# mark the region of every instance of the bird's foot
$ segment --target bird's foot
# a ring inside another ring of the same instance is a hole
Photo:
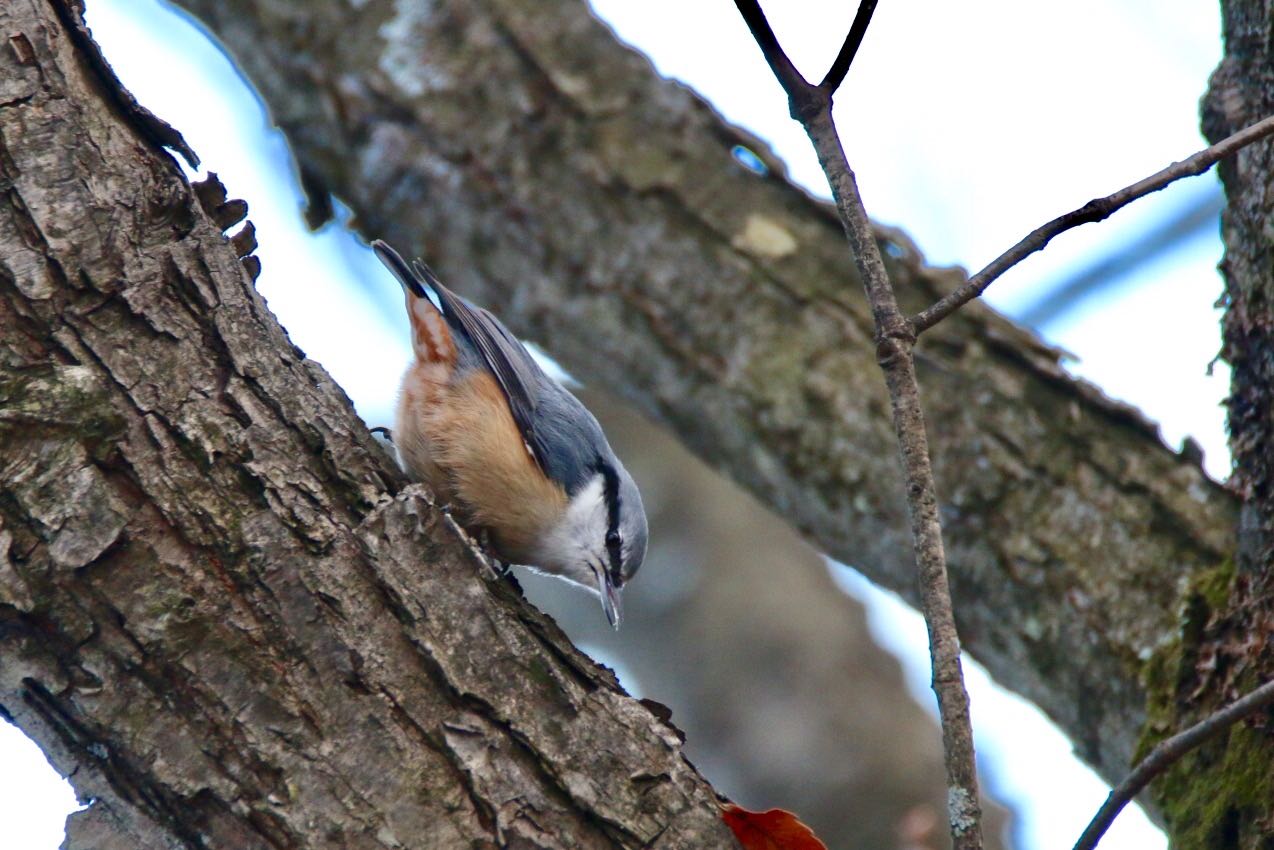
[[[500,576],[507,577],[511,571],[511,564],[497,555],[490,530],[485,528],[480,530],[477,536],[477,541],[484,554]]]

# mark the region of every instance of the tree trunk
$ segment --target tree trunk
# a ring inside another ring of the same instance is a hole
[[[96,55],[72,7],[35,0],[9,0],[0,14],[0,399],[0,705],[94,804],[70,822],[70,846],[97,848],[733,847],[710,788],[682,756],[678,734],[572,647],[551,622],[485,569],[455,525],[404,481],[324,371],[294,347],[260,300],[237,256],[251,240],[221,235],[243,210],[204,184],[200,204],[172,158],[152,143],[178,137],[131,103]]]
[[[582,380],[614,390],[675,431],[691,449],[745,485],[822,549],[915,600],[914,572],[885,392],[875,364],[870,321],[833,213],[785,181],[778,166],[764,179],[736,166],[729,151],[739,143],[764,153],[762,144],[726,124],[684,88],[658,78],[643,58],[620,45],[579,0],[444,0],[427,4],[317,0],[303,5],[251,0],[179,0],[220,38],[256,84],[291,143],[317,215],[335,193],[355,211],[358,230],[421,252],[461,292],[494,306],[516,331],[539,342]],[[1069,733],[1081,755],[1111,780],[1124,774],[1147,733],[1148,677],[1178,647],[1186,604],[1229,574],[1237,501],[1187,457],[1168,450],[1142,416],[1061,371],[1056,352],[976,303],[926,335],[918,354],[948,540],[957,615],[966,646],[1001,682],[1037,703]],[[961,282],[958,271],[928,269],[901,233],[879,232],[905,308],[916,309]]]
[[[1274,676],[1274,505],[1274,281],[1274,233],[1269,226],[1274,185],[1274,145],[1267,141],[1250,146],[1219,166],[1228,201],[1221,221],[1226,253],[1221,268],[1225,281],[1222,355],[1233,368],[1227,411],[1235,470],[1231,485],[1243,497],[1232,577],[1213,586],[1206,602],[1190,613],[1189,626],[1162,673],[1156,710],[1163,728],[1195,720]],[[1274,711],[1263,717],[1235,728],[1221,740],[1191,756],[1154,788],[1160,805],[1182,847],[1270,849],[1274,839]],[[1202,106],[1204,132],[1212,140],[1274,113],[1274,6],[1253,0],[1222,0],[1225,57],[1214,74]]]

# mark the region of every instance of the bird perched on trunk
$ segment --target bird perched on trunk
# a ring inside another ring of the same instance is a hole
[[[493,315],[451,292],[418,260],[409,266],[386,242],[376,240],[372,249],[403,286],[415,357],[402,380],[393,440],[401,464],[411,476],[429,485],[440,500],[450,504],[464,525],[483,534],[497,557],[581,585],[597,594],[610,624],[617,629],[621,616],[620,591],[641,565],[647,548],[647,521],[637,486],[612,450],[595,418],[563,385],[543,371],[519,340]]]

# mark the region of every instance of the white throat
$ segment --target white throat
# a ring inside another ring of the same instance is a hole
[[[596,590],[597,578],[591,564],[599,565],[603,570],[607,567],[605,540],[608,527],[608,518],[603,477],[598,473],[583,486],[570,501],[560,521],[542,540],[537,565],[544,571]]]

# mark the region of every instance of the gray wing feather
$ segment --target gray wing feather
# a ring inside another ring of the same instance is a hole
[[[430,276],[426,278],[438,295],[443,307],[444,317],[471,342],[495,377],[507,399],[515,421],[524,438],[530,443],[528,432],[533,428],[535,412],[541,399],[540,384],[549,380],[522,344],[488,311],[470,304],[443,286]]]
[[[532,456],[546,475],[562,484],[568,492],[573,492],[593,475],[605,438],[595,419],[579,401],[543,371],[520,341],[489,311],[471,304],[442,285],[428,267],[418,261],[414,265],[416,271],[438,295],[447,322],[471,343],[495,377],[507,400],[516,425]]]

